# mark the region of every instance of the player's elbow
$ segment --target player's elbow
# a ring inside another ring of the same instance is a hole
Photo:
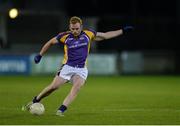
[[[57,43],[57,39],[55,37],[53,38],[49,41],[50,45],[53,45]]]
[[[107,33],[104,33],[103,39],[106,39],[104,40],[109,39],[111,38],[111,34],[109,32],[105,32]]]

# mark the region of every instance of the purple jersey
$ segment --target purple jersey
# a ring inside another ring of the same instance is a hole
[[[92,30],[83,30],[79,36],[77,37],[74,36],[71,32],[67,32],[61,33],[58,35],[57,35],[56,39],[64,44],[64,57],[63,64],[66,64],[75,67],[79,67],[81,68],[85,66],[86,64],[87,57],[89,53],[90,45],[91,41],[95,38],[96,34],[96,32]]]

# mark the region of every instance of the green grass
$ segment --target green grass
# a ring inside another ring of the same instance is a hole
[[[56,124],[60,125],[71,124],[83,125],[88,124],[106,124],[129,125],[133,124],[140,125],[140,124],[147,125],[158,125],[162,124],[167,125],[176,124],[180,124],[180,77],[166,76],[115,76],[117,77],[109,76],[90,76],[87,81],[85,85],[81,90],[77,98],[69,107],[64,117],[59,117],[55,116],[56,109],[57,109],[71,88],[70,84],[65,85],[60,89],[55,92],[51,95],[46,98],[42,101],[46,109],[45,115],[39,116],[34,116],[26,112],[21,112],[21,106],[31,100],[33,96],[38,94],[44,87],[50,83],[54,76],[30,76],[32,77],[24,76],[0,76],[0,124],[33,124],[40,125],[38,124],[47,125]]]

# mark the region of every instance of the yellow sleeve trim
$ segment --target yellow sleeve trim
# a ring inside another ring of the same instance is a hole
[[[67,60],[68,60],[68,56],[67,52],[68,50],[66,45],[64,45],[64,58],[62,62],[62,64],[66,64]]]
[[[60,40],[62,43],[65,43],[66,39],[67,38],[69,34],[67,34],[63,36]]]
[[[93,32],[86,30],[83,31],[87,34],[86,35],[91,39],[89,40],[93,40],[95,36]]]

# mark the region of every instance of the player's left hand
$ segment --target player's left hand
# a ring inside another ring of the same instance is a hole
[[[134,30],[134,27],[132,26],[124,26],[122,29],[124,34],[128,33],[129,32]]]

